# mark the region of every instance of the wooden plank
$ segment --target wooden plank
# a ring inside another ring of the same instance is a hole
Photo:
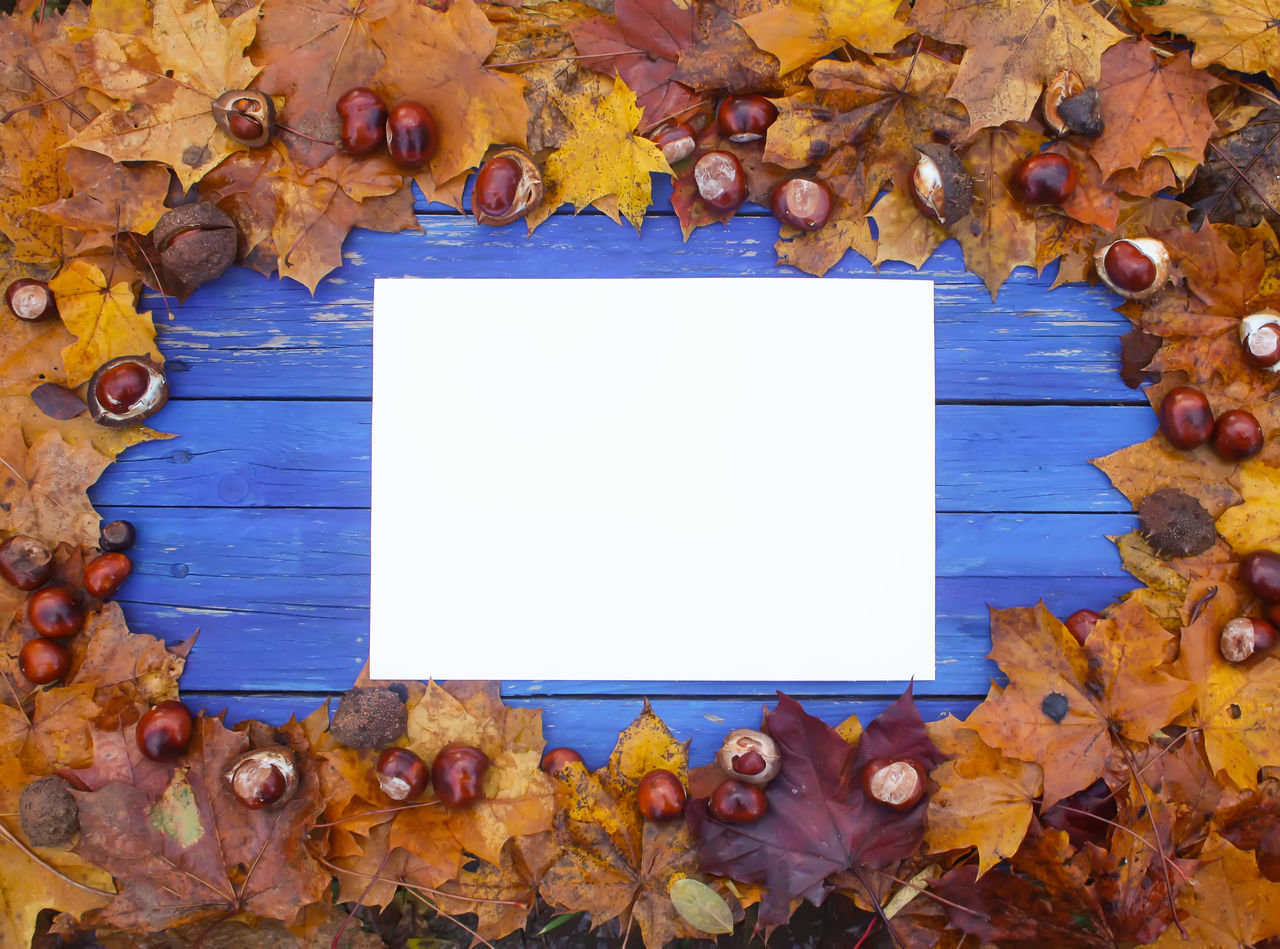
[[[372,279],[391,276],[512,277],[804,276],[775,264],[776,222],[769,217],[740,219],[730,228],[703,228],[682,244],[674,219],[662,218],[646,223],[643,239],[601,217],[554,218],[526,240],[519,228],[481,229],[463,217],[434,215],[422,218],[426,233],[381,234],[358,231],[348,240],[344,267],[322,282],[314,298],[293,281],[270,280],[241,267],[198,291],[167,320],[162,300],[147,293],[142,304],[154,310],[159,342],[169,361],[174,398],[368,399],[371,388]],[[1119,300],[1107,290],[1071,284],[1048,294],[1049,279],[1020,268],[993,303],[978,279],[965,271],[956,245],[949,241],[918,275],[904,264],[886,264],[880,271],[886,277],[936,280],[936,392],[941,401],[989,401],[1137,403],[1142,399],[1118,380],[1119,337],[1130,325],[1111,309]],[[831,276],[875,276],[875,269],[851,253]],[[905,381],[914,377],[905,340],[902,353],[874,354],[874,358],[901,358]],[[865,314],[860,319],[892,319],[892,314]]]
[[[365,507],[369,506],[370,406],[363,402],[240,402],[189,400],[171,402],[163,412],[163,425],[182,434],[181,438],[138,446],[105,473],[91,495],[98,504],[158,507]],[[1146,439],[1156,427],[1150,408],[1131,406],[990,406],[944,405],[937,408],[937,509],[944,512],[1128,512],[1131,506],[1086,459]]]
[[[543,732],[548,748],[565,745],[578,749],[592,768],[605,765],[619,733],[643,708],[640,697],[557,700],[509,699],[509,704],[543,709]],[[651,699],[653,707],[680,740],[691,739],[690,756],[695,765],[710,762],[726,733],[735,727],[759,727],[762,709],[773,705],[776,695],[763,699],[688,697]],[[213,714],[226,710],[228,725],[251,718],[275,725],[284,723],[292,715],[305,716],[324,702],[326,695],[184,692],[183,698],[191,708]],[[895,699],[891,698],[861,699],[801,698],[807,711],[834,726],[853,714],[865,725]],[[938,720],[949,714],[962,718],[976,705],[976,699],[922,699],[916,702],[925,721]]]

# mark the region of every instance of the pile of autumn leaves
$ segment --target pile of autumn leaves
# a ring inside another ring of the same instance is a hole
[[[1241,184],[1238,173],[1275,167],[1275,100],[1238,77],[1280,63],[1273,27],[1244,10],[1224,18],[1209,0],[1115,7],[1110,23],[1083,2],[953,4],[945,0],[847,5],[810,0],[618,1],[612,18],[570,0],[528,7],[284,1],[222,7],[188,0],[173,4],[99,3],[40,18],[21,8],[0,37],[0,135],[0,281],[52,277],[62,319],[42,326],[0,315],[0,491],[6,529],[56,544],[57,578],[76,585],[98,527],[85,491],[120,451],[157,433],[45,417],[28,398],[36,379],[75,388],[111,356],[156,352],[150,314],[136,312],[138,284],[151,278],[142,240],[163,210],[172,175],[236,218],[246,264],[314,285],[336,266],[349,228],[416,228],[408,180],[384,158],[354,159],[334,150],[334,98],[358,84],[427,103],[441,126],[441,152],[414,181],[426,197],[459,207],[466,178],[492,144],[524,144],[543,162],[549,197],[527,222],[532,230],[565,202],[639,224],[650,201],[650,174],[675,171],[674,207],[685,231],[723,219],[697,201],[688,167],[669,168],[643,133],[671,115],[693,120],[702,144],[739,153],[757,200],[788,175],[816,174],[838,194],[839,211],[821,232],[780,234],[779,260],[821,274],[852,249],[874,261],[923,261],[950,236],[994,293],[1014,267],[1059,264],[1059,282],[1090,278],[1093,247],[1114,236],[1155,235],[1170,247],[1174,283],[1144,304],[1127,304],[1134,366],[1164,373],[1147,395],[1192,381],[1220,411],[1247,406],[1270,433],[1280,428],[1273,378],[1245,362],[1236,335],[1241,315],[1280,303],[1275,183]],[[479,746],[492,760],[482,803],[454,812],[431,798],[393,808],[372,779],[373,754],[340,746],[329,733],[327,707],[279,729],[201,718],[189,754],[173,767],[140,756],[132,726],[146,705],[176,696],[187,649],[128,632],[118,606],[95,609],[63,685],[29,688],[14,660],[29,631],[21,595],[0,583],[5,682],[0,709],[0,944],[25,946],[45,905],[107,933],[250,925],[277,944],[326,945],[345,921],[335,902],[381,905],[406,892],[493,940],[523,926],[536,900],[640,935],[649,947],[740,926],[749,907],[765,929],[784,923],[798,900],[847,893],[910,946],[1180,944],[1249,946],[1280,935],[1280,782],[1280,729],[1270,713],[1280,682],[1280,659],[1225,663],[1215,642],[1223,623],[1255,608],[1236,574],[1240,553],[1280,547],[1280,442],[1237,467],[1203,449],[1176,452],[1158,436],[1097,462],[1134,505],[1161,487],[1194,495],[1217,520],[1220,542],[1201,555],[1164,562],[1137,533],[1115,539],[1142,588],[1112,608],[1082,645],[1041,607],[995,613],[992,654],[1008,678],[966,720],[923,724],[908,694],[864,730],[855,719],[831,729],[784,696],[765,721],[784,752],[765,820],[739,829],[707,819],[646,824],[634,806],[638,779],[654,767],[675,771],[697,792],[709,779],[647,706],[622,735],[606,767],[544,775],[539,713],[504,707],[493,688],[407,684],[408,744],[426,760],[451,740]],[[921,135],[953,144],[976,181],[974,213],[945,229],[919,215],[907,191]],[[279,810],[248,811],[230,794],[222,772],[247,747],[287,744],[302,762],[301,790]],[[28,848],[13,816],[23,786],[53,773],[75,785],[81,833],[70,850]],[[1068,65],[1101,91],[1106,132],[1050,144],[1035,105],[1045,82]],[[895,816],[867,799],[854,777],[865,760],[908,753],[933,766],[929,803]],[[1081,184],[1062,209],[1023,209],[1004,186],[1016,161],[1046,145],[1072,158]],[[215,128],[208,100],[248,85],[277,97],[286,132],[249,151]],[[718,93],[770,91],[781,114],[762,145],[724,143],[705,116]],[[1190,53],[1143,34],[1178,28],[1196,42]],[[1186,225],[1192,200],[1213,222],[1194,232]]]

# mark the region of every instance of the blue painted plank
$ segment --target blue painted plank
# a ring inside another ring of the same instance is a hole
[[[565,745],[578,749],[592,768],[605,765],[619,733],[640,711],[643,703],[639,697],[560,700],[509,700],[509,704],[543,709],[543,732],[548,748]],[[652,705],[679,740],[691,739],[690,754],[694,765],[709,763],[728,731],[738,727],[760,727],[762,709],[774,705],[775,695],[757,699],[653,698]],[[274,725],[283,724],[292,715],[305,716],[324,702],[325,696],[184,692],[184,699],[194,710],[205,709],[210,715],[226,710],[228,725],[252,718]],[[864,726],[892,702],[894,698],[852,699],[801,698],[807,711],[834,726],[855,713]],[[925,721],[935,721],[949,714],[962,718],[978,703],[976,699],[919,699],[917,705]]]
[[[428,216],[422,220],[427,233],[381,234],[359,231],[348,240],[345,266],[321,283],[315,298],[293,281],[270,280],[241,267],[198,291],[167,320],[162,300],[148,293],[142,304],[154,311],[160,344],[169,359],[174,398],[368,398],[371,390],[372,285],[374,277],[443,276],[447,277],[796,276],[795,272],[775,265],[776,222],[769,218],[743,219],[728,228],[701,229],[684,245],[671,218],[649,222],[641,238],[601,217],[554,218],[527,239],[511,228],[485,229],[458,217]],[[943,401],[1141,402],[1118,378],[1119,337],[1130,325],[1111,309],[1118,299],[1107,290],[1072,285],[1047,293],[1049,281],[1025,269],[1017,271],[994,304],[976,276],[965,272],[956,244],[948,242],[918,275],[905,265],[885,264],[883,276],[936,280],[937,394]],[[875,269],[852,254],[831,275],[873,277]],[[904,379],[911,373],[909,352],[877,355],[903,359]],[[865,319],[892,319],[892,314],[858,314]]]
[[[107,470],[91,495],[98,504],[155,507],[368,507],[370,500],[370,404],[362,402],[239,402],[189,400],[171,402],[154,424],[182,434],[180,438],[137,446]],[[1077,512],[1127,512],[1131,506],[1087,460],[1144,439],[1156,428],[1150,408],[1122,406],[989,406],[945,405],[937,407],[937,508],[943,512],[1036,511]]]

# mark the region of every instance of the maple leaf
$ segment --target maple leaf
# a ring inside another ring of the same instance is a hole
[[[605,198],[615,199],[603,209],[617,222],[623,215],[639,230],[645,211],[651,202],[651,174],[672,173],[658,146],[635,133],[641,117],[634,93],[617,77],[609,89],[607,79],[598,84],[586,82],[582,90],[570,97],[551,92],[551,99],[566,118],[569,130],[562,144],[546,158],[544,177],[546,194],[541,205],[528,217],[530,231],[565,202],[573,202],[576,213],[594,202],[599,208]]]
[[[39,409],[28,395],[0,395],[0,418],[6,418],[19,427],[26,441],[31,444],[47,432],[55,431],[70,445],[88,444],[112,461],[126,448],[151,440],[170,438],[174,436],[157,432],[142,425],[112,428],[94,423],[87,412],[72,419],[61,420],[52,418]],[[9,454],[0,449],[0,453],[7,458]],[[21,454],[20,449],[13,454]]]
[[[52,546],[62,540],[86,547],[97,546],[99,520],[86,495],[87,488],[95,482],[110,460],[87,443],[70,445],[55,431],[45,432],[27,448],[17,427],[0,430],[0,501],[7,513],[7,528],[17,533],[29,534]]]
[[[967,47],[951,95],[966,106],[974,128],[1028,119],[1045,84],[1061,69],[1071,68],[1090,86],[1098,79],[1102,52],[1126,36],[1108,22],[1088,3],[1077,0],[1049,0],[1036,4],[1010,0],[975,5],[964,0],[921,0],[914,5],[908,24],[928,36]]]
[[[155,331],[149,311],[139,314],[135,308],[136,295],[129,283],[119,282],[111,285],[106,274],[93,263],[75,258],[49,283],[59,303],[59,315],[69,331],[77,337],[76,342],[63,349],[62,360],[68,382],[73,385],[87,380],[102,364],[115,357],[126,355],[146,355],[159,365],[164,360],[154,342]]]
[[[643,127],[648,130],[673,117],[682,116],[700,101],[699,97],[673,78],[680,52],[695,43],[696,12],[691,4],[680,5],[670,0],[617,0],[614,7],[615,20],[599,17],[570,24],[569,29],[579,53],[590,59],[591,68],[606,74],[615,73],[636,95],[636,103],[643,114]]]
[[[800,85],[800,77],[797,73],[784,79],[777,57],[760,49],[736,20],[761,12],[767,8],[768,0],[709,0],[696,6],[698,22],[692,45],[680,51],[678,65],[673,78],[680,83],[698,91],[722,89],[731,94],[748,94]]]
[[[1195,877],[1195,887],[1185,887],[1179,895],[1178,906],[1185,914],[1185,926],[1191,937],[1191,944],[1207,946],[1252,946],[1280,934],[1280,886],[1260,877],[1253,859],[1215,834],[1210,834],[1200,855],[1201,866]],[[1151,945],[1162,949],[1189,944],[1175,930],[1166,930],[1160,939]]]
[[[1192,63],[1198,68],[1217,62],[1241,72],[1269,72],[1272,78],[1280,81],[1280,35],[1277,31],[1275,10],[1268,4],[1224,4],[1215,0],[1164,0],[1158,6],[1131,2],[1126,5],[1137,21],[1154,33],[1168,31],[1186,36],[1194,42]]]
[[[932,770],[943,758],[928,736],[909,690],[863,730],[856,749],[828,725],[804,712],[799,703],[781,693],[774,711],[766,715],[765,728],[781,749],[781,772],[765,789],[770,809],[761,820],[748,825],[725,824],[711,815],[706,798],[690,802],[686,813],[697,842],[702,869],[746,882],[764,882],[766,889],[759,916],[762,926],[780,926],[790,915],[790,903],[801,896],[819,905],[831,889],[826,877],[843,870],[863,867],[880,868],[915,853],[924,835],[925,807],[894,812],[866,796],[859,776],[866,763],[878,758],[912,758]]]
[[[992,611],[992,657],[1010,678],[1009,686],[977,707],[966,721],[988,744],[1020,760],[1038,762],[1044,769],[1043,805],[1048,806],[1104,776],[1117,758],[1122,739],[1144,744],[1154,731],[1169,724],[1193,703],[1192,683],[1166,672],[1171,636],[1137,601],[1126,601],[1096,625],[1083,646],[1044,606]]]
[[[1131,40],[1113,45],[1102,57],[1102,73],[1097,87],[1101,96],[1104,131],[1088,149],[1106,176],[1124,168],[1136,168],[1146,159],[1159,154],[1169,160],[1179,180],[1185,180],[1202,161],[1207,143],[1217,128],[1207,101],[1208,93],[1221,82],[1213,76],[1192,67],[1189,55],[1183,52],[1166,59],[1147,40]]]
[[[900,4],[892,0],[870,0],[858,3],[845,3],[838,0],[785,0],[761,11],[741,18],[738,22],[756,44],[779,58],[781,71],[785,73],[818,59],[838,49],[845,43],[869,53],[890,53],[899,41],[910,35],[911,29],[897,16]]]
[[[0,703],[0,756],[16,756],[27,772],[33,775],[51,774],[58,767],[79,767],[90,761],[90,735],[87,723],[96,710],[92,697],[93,687],[82,685],[52,688],[40,690],[20,707]]]
[[[1196,498],[1215,516],[1239,501],[1241,495],[1227,483],[1226,478],[1234,469],[1234,464],[1226,462],[1206,446],[1203,450],[1183,451],[1173,448],[1163,435],[1157,430],[1149,439],[1090,462],[1106,474],[1115,488],[1125,495],[1136,509],[1144,499],[1159,489],[1176,488]]]
[[[105,922],[131,930],[152,931],[242,910],[291,923],[303,904],[318,901],[328,885],[328,877],[308,855],[303,844],[306,825],[320,809],[318,782],[308,769],[301,769],[299,790],[284,806],[266,810],[248,810],[236,799],[224,777],[225,769],[250,746],[248,736],[226,729],[218,719],[199,718],[190,750],[159,795],[117,780],[93,792],[76,792],[81,829],[77,852],[113,873],[122,889],[100,916]],[[300,738],[296,721],[283,728],[292,739]]]
[[[868,215],[876,222],[878,236],[874,260],[877,266],[888,261],[903,261],[919,269],[946,239],[947,232],[924,216],[911,196],[901,187],[894,187],[882,196]]]
[[[482,939],[497,940],[523,927],[526,923],[530,910],[535,904],[538,891],[547,869],[559,858],[560,850],[551,831],[535,835],[513,838],[504,846],[498,866],[482,863],[474,869],[463,868],[454,879],[442,885],[438,904],[444,912],[454,914],[477,913],[477,933]]]
[[[1043,772],[1039,765],[1009,758],[984,743],[975,731],[963,727],[956,719],[949,717],[928,731],[942,753],[950,757],[930,774],[940,787],[929,800],[924,843],[928,852],[937,853],[949,850],[976,847],[979,857],[978,874],[983,874],[1002,859],[1012,857],[1017,851],[1035,811],[1036,801],[1043,787]]]
[[[119,232],[150,233],[160,216],[167,210],[164,204],[168,189],[170,177],[164,166],[153,163],[125,166],[95,152],[75,148],[66,150],[66,173],[72,196],[43,205],[38,211],[63,226],[81,232],[82,236],[71,251],[77,254],[104,247],[110,247]]]
[[[114,107],[98,116],[71,141],[76,146],[101,153],[117,161],[160,161],[172,168],[184,188],[189,188],[230,154],[245,147],[222,131],[214,121],[210,103],[225,91],[247,88],[259,71],[243,52],[252,43],[258,19],[258,5],[248,8],[228,23],[222,20],[211,0],[173,0],[155,5],[149,32],[135,36],[91,30],[83,42],[85,56],[80,81],[116,100]]]
[[[1242,464],[1228,480],[1240,491],[1241,503],[1222,512],[1217,521],[1219,532],[1238,554],[1261,549],[1273,549],[1280,545],[1280,511],[1280,471],[1256,458]]]
[[[422,4],[392,4],[386,16],[370,25],[370,36],[381,48],[395,48],[396,58],[386,61],[374,81],[394,93],[393,98],[407,98],[425,105],[436,122],[440,143],[430,163],[430,175],[418,174],[418,182],[427,190],[450,181],[480,163],[491,142],[525,146],[529,112],[523,97],[523,81],[517,76],[486,68],[484,62],[493,53],[497,34],[473,0],[454,0],[446,12],[437,12]]]
[[[1280,154],[1273,146],[1280,137],[1280,109],[1273,106],[1265,109],[1259,104],[1267,101],[1259,95],[1232,110],[1242,119],[1234,129],[1219,116],[1218,129],[1226,134],[1210,142],[1208,157],[1182,196],[1211,221],[1223,221],[1245,225],[1255,224],[1265,218],[1273,228],[1280,226]]]
[[[616,918],[623,933],[638,924],[646,946],[661,946],[678,937],[695,937],[701,934],[674,911],[669,888],[678,879],[700,878],[689,825],[682,821],[655,823],[642,820],[636,804],[636,789],[644,772],[661,767],[683,778],[687,768],[687,742],[678,742],[646,702],[640,714],[620,735],[609,763],[600,773],[589,773],[581,765],[571,764],[556,773],[558,805],[554,835],[563,852],[546,872],[540,888],[543,898],[565,910],[589,912],[594,928]]]

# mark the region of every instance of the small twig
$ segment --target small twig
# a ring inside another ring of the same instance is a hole
[[[347,821],[356,819],[361,817],[372,816],[388,813],[392,814],[417,808],[432,807],[441,805],[437,799],[432,801],[417,802],[391,807],[358,812],[330,821],[312,824],[310,830],[334,826],[338,825]]]
[[[932,898],[939,903],[965,912],[984,920],[989,919],[985,914],[949,900],[940,896],[927,887],[922,887],[910,881],[901,879],[882,870],[870,868],[885,878],[899,885],[914,889],[918,894]]]
[[[315,143],[332,147],[336,149],[340,147],[342,143],[334,141],[318,139],[303,132],[277,121],[275,124],[277,129],[301,138]]]
[[[414,884],[401,879],[387,880],[387,882],[436,897],[440,897],[479,904],[506,906],[528,909],[528,904],[517,900],[507,900],[469,896],[459,894],[449,893],[419,884]],[[336,872],[368,879],[370,875],[365,872],[341,867],[327,861],[323,858],[317,857],[318,862]]]
[[[475,930],[456,917],[446,912],[438,905],[431,902],[409,889],[409,895],[420,902],[440,916],[448,920],[470,935],[476,943],[492,949],[497,948]]]
[[[164,303],[169,321],[175,319],[168,301],[169,296],[159,275],[152,261],[132,231],[127,233],[145,262],[155,282],[157,291],[160,295]]]
[[[20,64],[16,67],[30,79],[41,86],[48,92],[53,95],[57,95],[56,90],[43,80],[25,67]],[[92,120],[70,102],[66,102],[67,107],[84,122],[88,123]]]
[[[15,700],[16,707],[23,716],[29,726],[33,725],[32,720],[23,707],[23,701],[19,696],[14,683],[10,680],[9,676],[6,672],[3,677],[6,686]],[[1,463],[4,458],[0,458]]]
[[[866,928],[861,936],[851,949],[860,949],[864,944],[873,931],[880,918],[874,916],[869,922]]]
[[[370,878],[368,883],[355,902],[347,916],[343,921],[334,936],[331,945],[331,949],[339,949],[341,938],[355,914],[363,903],[372,888],[378,880],[390,857],[392,849],[388,848],[376,870]]]
[[[1280,214],[1263,193],[1245,174],[1234,161],[1221,149],[1215,143],[1210,142],[1209,147],[1220,158],[1237,174],[1239,180],[1243,182],[1267,208],[1274,214]],[[1258,152],[1246,167],[1246,169],[1280,137],[1280,131],[1272,137],[1271,141]]]
[[[1150,849],[1159,850],[1151,842],[1136,832],[1120,823],[1082,809],[1072,807],[1059,802],[1052,807],[1095,820],[1126,833]],[[1180,867],[1168,857],[1162,854],[1160,855],[1169,862],[1185,883],[1190,883],[1190,879]]]
[[[37,108],[55,102],[59,101],[73,94],[84,87],[77,86],[67,92],[11,109],[2,116],[0,116],[0,124],[6,123],[16,115],[27,110]]]
[[[557,62],[565,62],[633,55],[648,55],[642,50],[625,50],[617,52],[590,54],[583,54],[499,63],[486,64],[484,68],[492,68],[501,69],[516,66],[530,65]]]
[[[902,949],[906,948],[884,911],[874,890],[857,865],[850,867],[853,874],[863,886],[878,917],[882,921],[894,944]]]
[[[1169,871],[1169,860],[1165,853],[1155,813],[1151,806],[1131,752],[1124,744],[1124,740],[1115,727],[1111,726],[1115,743],[1120,749],[1125,758],[1142,799],[1152,826],[1156,844],[1155,848],[1161,859],[1161,867],[1166,886],[1166,897],[1175,923],[1184,940],[1189,938],[1189,934],[1178,916],[1172,881]]]
[[[67,883],[86,892],[109,897],[114,897],[117,893],[113,890],[106,890],[95,887],[73,878],[62,872],[47,862],[9,831],[5,825],[0,824],[0,838],[7,841],[20,849],[24,854],[47,870]]]

